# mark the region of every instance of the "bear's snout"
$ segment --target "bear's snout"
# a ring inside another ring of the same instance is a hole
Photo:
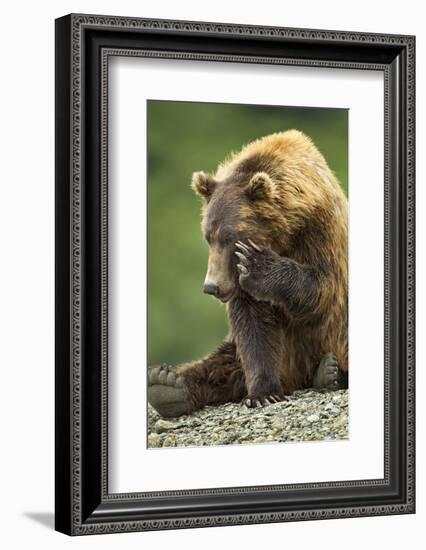
[[[218,297],[219,293],[219,289],[218,285],[213,284],[209,283],[205,283],[203,287],[203,292],[207,294],[211,295],[215,297]]]

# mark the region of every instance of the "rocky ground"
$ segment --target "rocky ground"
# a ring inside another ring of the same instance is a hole
[[[339,440],[348,438],[348,390],[323,393],[310,390],[296,392],[285,401],[262,408],[250,409],[238,404],[227,404],[213,407],[209,406],[188,416],[170,419],[162,419],[153,408],[149,406],[148,417],[148,446],[152,448],[202,446],[316,440]]]

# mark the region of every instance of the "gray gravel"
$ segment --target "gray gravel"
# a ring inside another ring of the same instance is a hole
[[[285,401],[257,409],[249,409],[244,406],[231,403],[219,406],[209,406],[190,415],[169,419],[162,419],[149,404],[148,417],[148,448],[202,446],[297,441],[326,440],[337,440],[348,439],[348,390],[321,393],[311,390],[297,391]]]

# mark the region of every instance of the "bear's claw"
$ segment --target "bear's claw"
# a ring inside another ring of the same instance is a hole
[[[271,297],[266,289],[267,285],[265,283],[268,277],[276,271],[277,263],[280,258],[276,253],[269,249],[265,248],[259,246],[249,239],[247,239],[247,243],[238,240],[235,244],[236,249],[234,253],[238,259],[237,267],[239,275],[239,282],[242,289],[258,301],[269,301]]]
[[[235,243],[238,248],[244,253],[250,253],[250,249],[249,248],[246,244],[241,241],[238,241]]]
[[[243,399],[242,404],[249,408],[255,408],[269,405],[283,401],[287,399],[285,396],[281,396],[277,394],[270,394],[272,395],[254,396],[249,396]]]
[[[240,274],[245,278],[249,273],[249,268],[248,270],[252,249],[241,241],[237,241],[234,245],[239,249],[234,252],[237,257],[239,261],[237,268]],[[256,252],[261,252],[261,249],[251,241],[249,239],[249,242],[253,247]]]
[[[246,266],[241,264],[237,264],[237,267],[239,271],[242,275],[247,275],[249,273],[247,268]]]
[[[263,252],[263,249],[256,244],[250,239],[248,239],[249,244],[257,251],[261,253]]]
[[[188,390],[186,389],[183,377],[174,370],[166,366],[159,366],[148,368],[148,402],[164,418],[180,416],[191,412],[191,404]]]

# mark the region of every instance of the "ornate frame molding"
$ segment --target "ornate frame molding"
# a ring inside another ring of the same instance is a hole
[[[330,31],[129,18],[88,15],[71,15],[57,20],[57,155],[56,192],[63,197],[57,202],[57,216],[69,216],[69,226],[57,219],[57,244],[62,247],[68,238],[67,250],[57,251],[57,312],[58,348],[56,364],[57,386],[57,529],[74,535],[208,526],[409,513],[414,511],[414,192],[415,77],[414,37]],[[252,63],[264,63],[383,71],[385,80],[385,443],[385,475],[383,480],[371,480],[324,483],[149,493],[108,494],[107,451],[108,356],[107,352],[108,280],[107,206],[108,194],[108,148],[107,135],[108,113],[108,59],[112,56],[130,56]],[[249,513],[203,514],[177,518],[151,518],[142,510],[131,517],[123,511],[129,506],[134,508],[145,499],[184,497],[236,495],[242,497],[255,493],[303,493],[309,490],[326,490],[330,491],[385,488],[396,483],[391,478],[395,459],[392,455],[391,440],[396,437],[404,439],[406,468],[400,474],[398,497],[385,499],[381,504],[314,506],[307,501],[306,510],[287,509],[272,511],[260,508]],[[100,241],[99,270],[99,344],[100,348],[99,387],[101,395],[96,420],[100,446],[96,459],[97,467],[85,465],[85,454],[89,454],[84,428],[88,412],[84,407],[88,394],[85,372],[85,345],[88,341],[85,329],[88,256],[87,232],[93,229],[88,220],[85,201],[88,180],[86,150],[88,146],[87,131],[91,92],[87,68],[94,58],[99,65],[100,99],[100,117],[96,129],[100,137],[99,161],[100,213],[98,220]],[[330,52],[351,50],[356,58],[357,47],[367,45],[376,52],[387,52],[389,59],[385,61],[342,59],[308,57],[198,52],[165,48],[119,46],[112,43],[89,45],[89,32],[96,43],[96,31],[112,30],[115,35],[184,37],[229,37],[241,43],[254,39],[303,45],[322,44]],[[403,379],[406,392],[400,405],[405,411],[404,424],[397,435],[393,430],[392,409],[395,405],[391,359],[400,361],[397,376]],[[391,329],[396,314],[400,320],[405,341],[395,346]],[[393,115],[397,101],[406,106],[406,118],[398,129]],[[403,311],[395,308],[392,294],[397,285],[401,285]],[[87,483],[88,470],[99,474],[98,481]],[[392,267],[397,259],[402,262],[395,279]],[[393,185],[398,187],[400,203],[395,202]],[[67,299],[70,306],[66,313],[60,309]],[[62,402],[64,390],[69,391],[69,401]],[[399,151],[396,167],[392,156]],[[402,127],[404,135],[395,135]]]

